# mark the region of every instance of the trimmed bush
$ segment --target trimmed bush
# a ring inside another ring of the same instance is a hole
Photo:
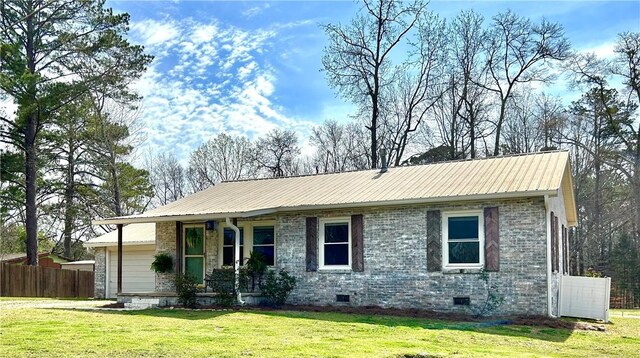
[[[262,294],[266,297],[270,304],[275,307],[279,307],[285,304],[290,292],[295,288],[296,282],[296,278],[292,276],[285,269],[281,269],[277,275],[274,271],[267,271],[263,285],[261,286]]]

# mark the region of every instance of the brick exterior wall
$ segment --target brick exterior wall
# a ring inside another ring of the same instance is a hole
[[[160,222],[156,224],[156,254],[163,253],[169,253],[173,258],[175,263],[175,256],[176,252],[175,248],[176,244],[176,222]],[[155,280],[155,292],[175,292],[174,273],[156,273]]]
[[[277,266],[286,268],[298,278],[298,284],[291,296],[292,303],[323,305],[336,304],[336,294],[348,294],[352,305],[427,309],[441,311],[469,312],[469,306],[453,306],[453,297],[470,296],[472,305],[482,303],[486,295],[484,282],[479,280],[479,274],[459,273],[427,272],[426,229],[426,211],[432,209],[445,210],[465,210],[480,209],[487,206],[498,206],[500,213],[500,271],[489,274],[492,283],[497,283],[500,292],[506,298],[498,313],[503,314],[547,314],[546,249],[546,233],[544,200],[532,199],[470,203],[461,205],[443,205],[339,211],[315,213],[320,217],[345,216],[357,213],[364,213],[364,272],[330,271],[305,272],[305,214],[281,215],[278,220],[277,235]]]
[[[94,254],[95,258],[94,285],[94,298],[106,298],[106,247],[96,247]]]
[[[546,241],[547,237],[544,200],[539,198],[503,200],[395,207],[388,207],[294,213],[285,213],[269,218],[254,218],[248,221],[271,219],[276,221],[276,267],[287,269],[299,282],[289,298],[293,304],[336,305],[336,294],[350,295],[350,305],[413,308],[451,312],[470,313],[470,307],[453,305],[453,297],[470,296],[472,308],[483,303],[487,293],[484,282],[480,280],[478,273],[442,272],[427,272],[426,212],[435,209],[443,211],[476,210],[491,206],[499,206],[500,260],[500,271],[489,273],[491,282],[497,284],[499,293],[505,296],[505,301],[496,314],[547,314]],[[354,214],[364,214],[364,272],[353,272],[349,270],[306,272],[305,257],[305,218],[309,216],[326,217],[345,217]],[[156,230],[157,252],[164,251],[175,254],[175,222],[157,223]],[[207,272],[218,265],[220,228],[216,237],[207,233]],[[160,276],[156,276],[156,291],[173,289],[173,283]]]
[[[176,249],[175,251],[176,239],[176,222],[160,222],[156,224],[156,253],[167,252],[175,259]],[[217,267],[218,263],[218,238],[215,231],[205,230],[205,258],[206,272],[209,272],[213,267]],[[176,273],[156,273],[156,277],[155,282],[156,292],[175,292],[174,278]]]

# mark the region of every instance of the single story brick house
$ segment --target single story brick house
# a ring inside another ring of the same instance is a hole
[[[126,234],[142,223],[155,225],[154,253],[165,252],[173,256],[178,271],[193,273],[200,281],[209,270],[241,262],[255,249],[264,254],[273,267],[286,269],[299,280],[289,299],[293,304],[378,306],[468,313],[467,304],[480,304],[486,295],[485,283],[478,279],[480,270],[486,270],[506,299],[497,313],[558,315],[559,277],[568,274],[568,228],[576,225],[577,217],[569,157],[565,150],[530,154],[448,162],[425,165],[281,178],[224,182],[144,214],[95,220],[95,224],[117,224],[116,250],[96,250],[96,296],[103,297],[108,290],[105,280],[109,253],[123,256],[119,261],[121,281],[128,275],[124,257],[137,239]],[[153,295],[170,295],[174,289],[172,276],[154,273]],[[119,297],[134,294],[119,282]]]

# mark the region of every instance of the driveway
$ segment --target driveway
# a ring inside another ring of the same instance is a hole
[[[95,300],[89,299],[85,300],[77,299],[60,299],[38,298],[2,298],[0,301],[0,309],[11,308],[11,309],[22,308],[55,308],[78,309],[93,309],[114,302],[109,300]]]

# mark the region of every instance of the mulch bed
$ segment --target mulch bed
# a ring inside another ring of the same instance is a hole
[[[482,317],[476,317],[469,315],[454,313],[447,313],[415,309],[384,308],[376,306],[353,307],[349,306],[323,306],[301,305],[288,305],[278,308],[263,306],[238,306],[224,307],[212,305],[204,306],[202,305],[195,309],[206,310],[221,310],[225,311],[260,312],[286,311],[339,313],[378,316],[389,316],[415,318],[429,319],[458,322],[476,322],[483,326],[513,325],[551,328],[556,329],[605,331],[605,326],[600,324],[593,324],[581,322],[576,322],[542,316],[536,316]],[[179,305],[170,308],[182,308]]]

